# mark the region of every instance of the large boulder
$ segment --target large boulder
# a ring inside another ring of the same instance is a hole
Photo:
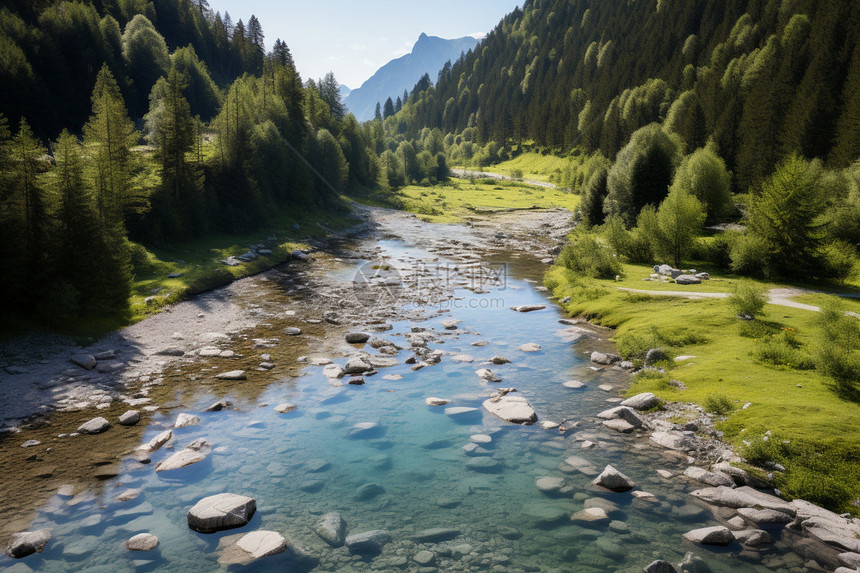
[[[702,279],[693,275],[683,274],[676,277],[675,280],[676,284],[681,285],[697,285],[702,283]]]
[[[100,417],[96,417],[86,422],[77,428],[77,432],[83,434],[98,434],[108,430],[111,426],[107,419]]]
[[[199,501],[188,511],[187,518],[189,528],[202,533],[210,533],[245,526],[256,511],[256,500],[246,496],[228,493],[223,493],[207,497]]]
[[[860,553],[860,526],[842,518],[830,519],[823,517],[812,517],[801,522],[803,531],[825,543],[846,552]]]
[[[354,553],[379,553],[385,545],[391,542],[391,536],[387,531],[381,530],[373,530],[365,532],[351,535],[345,539],[345,544],[350,551]]]
[[[615,492],[625,492],[634,488],[635,484],[631,479],[610,465],[607,465],[601,474],[596,477],[593,481],[593,485],[600,486]]]
[[[371,337],[371,335],[367,333],[356,332],[346,333],[345,338],[346,342],[352,344],[362,344],[367,342]]]
[[[35,553],[41,553],[45,546],[52,538],[52,530],[47,528],[35,531],[18,533],[13,535],[11,540],[6,549],[6,554],[13,558],[19,559]]]
[[[501,389],[488,399],[483,402],[483,407],[489,412],[499,418],[508,422],[517,424],[530,425],[537,421],[537,416],[534,410],[526,398],[518,395],[510,395],[517,391],[514,389]]]
[[[129,410],[119,416],[118,421],[120,425],[125,426],[132,426],[137,424],[140,420],[140,412],[137,410]]]
[[[338,512],[331,512],[324,515],[316,524],[314,528],[315,533],[327,543],[333,547],[339,547],[344,546],[346,529],[346,522]]]
[[[626,407],[639,411],[649,410],[659,404],[659,400],[652,392],[645,392],[647,393],[642,393],[622,401],[620,405]]]
[[[715,526],[692,530],[683,534],[683,538],[691,542],[706,545],[716,545],[723,546],[732,543],[735,539],[734,534],[727,528],[723,526]]]

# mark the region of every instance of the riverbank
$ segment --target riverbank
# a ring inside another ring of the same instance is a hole
[[[839,511],[860,512],[857,501],[860,497],[860,405],[841,398],[823,376],[803,365],[817,341],[816,314],[800,303],[798,308],[767,304],[762,318],[751,323],[738,320],[725,299],[708,297],[716,292],[730,290],[732,279],[714,275],[702,285],[682,287],[692,295],[701,290],[702,298],[680,298],[631,292],[621,289],[637,283],[645,290],[659,283],[639,281],[650,276],[650,268],[627,265],[622,283],[578,277],[557,265],[548,273],[546,283],[570,313],[616,329],[615,340],[623,357],[641,362],[650,348],[662,348],[665,354],[655,363],[665,374],[652,370],[635,376],[630,392],[653,392],[666,401],[692,403],[712,413],[724,438],[755,464],[780,464],[786,471],[760,470],[773,475],[777,487],[787,495],[811,500]],[[659,285],[661,289],[679,290],[678,285]]]

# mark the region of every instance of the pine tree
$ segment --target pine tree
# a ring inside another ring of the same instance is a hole
[[[383,109],[383,118],[386,119],[392,116],[396,113],[395,110],[395,105],[390,96],[385,102]]]
[[[324,102],[328,105],[332,117],[336,123],[340,123],[343,119],[345,115],[345,109],[341,99],[340,90],[340,86],[333,73],[329,72],[319,82],[318,87],[319,93]]]
[[[111,72],[105,64],[98,74],[92,96],[92,114],[84,129],[84,140],[93,158],[90,163],[91,177],[95,191],[98,214],[104,226],[122,225],[124,215],[131,202],[131,167],[132,161],[131,148],[137,137],[133,122],[129,119],[121,93]]]
[[[381,104],[377,101],[375,108],[374,116],[374,120],[381,120],[384,118],[382,117]]]

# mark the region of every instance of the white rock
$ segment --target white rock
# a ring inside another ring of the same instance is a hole
[[[154,452],[159,449],[171,439],[173,435],[171,430],[165,430],[154,437],[146,444],[145,444],[137,449],[148,452]]]
[[[682,435],[672,432],[667,432],[659,431],[651,434],[650,439],[652,442],[665,448],[677,451],[684,451],[690,448],[689,440]]]
[[[537,420],[537,415],[527,399],[519,395],[512,395],[515,389],[502,389],[493,396],[483,402],[483,407],[492,414],[501,419],[512,423],[528,425],[535,423]]]
[[[273,531],[255,531],[245,535],[238,540],[236,546],[248,553],[253,560],[284,552],[287,548],[287,540],[280,534]]]
[[[11,557],[18,559],[25,557],[34,553],[41,553],[45,546],[52,538],[52,530],[46,528],[30,532],[23,532],[14,534],[6,550],[6,554]]]
[[[226,372],[216,375],[216,378],[220,380],[236,381],[241,380],[246,380],[246,375],[245,371],[241,370],[236,370],[232,371]]]
[[[132,537],[125,542],[126,549],[130,551],[152,551],[158,546],[159,542],[158,538],[156,536],[149,533],[141,533]]]
[[[684,471],[684,475],[694,480],[714,487],[719,486],[733,487],[734,485],[732,478],[724,474],[717,472],[711,472],[695,466],[690,466]]]
[[[444,406],[450,403],[450,400],[434,397],[429,397],[425,399],[425,403],[429,406]]]
[[[518,347],[519,350],[525,352],[540,352],[542,348],[540,344],[534,343],[528,343],[522,345]]]
[[[723,526],[715,526],[692,530],[682,535],[685,539],[694,543],[709,545],[727,545],[733,542],[735,538],[732,532],[727,528]]]
[[[577,522],[595,522],[608,521],[609,517],[604,509],[599,507],[590,507],[582,510],[572,515],[570,520]]]
[[[132,426],[137,424],[140,420],[140,412],[136,410],[128,410],[119,417],[118,421],[120,425],[127,426]]]
[[[641,411],[648,410],[659,404],[659,399],[652,393],[648,392],[646,393],[642,393],[632,397],[622,402],[620,405]]]
[[[165,460],[155,465],[155,472],[161,472],[179,469],[203,461],[206,457],[205,453],[195,450],[186,448],[173,454]]]
[[[341,547],[345,541],[346,523],[340,514],[336,512],[331,512],[324,515],[316,524],[314,530],[324,541],[333,547]]]
[[[571,380],[573,381],[568,381],[563,384],[564,387],[572,389],[580,389],[586,386],[585,385],[585,384],[579,381],[575,381]]]
[[[297,405],[290,403],[283,403],[278,405],[273,409],[278,413],[285,414],[297,409]]]
[[[201,419],[197,416],[186,413],[180,413],[174,423],[173,428],[178,429],[190,426],[199,424]]]

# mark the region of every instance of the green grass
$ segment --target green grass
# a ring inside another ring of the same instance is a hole
[[[398,191],[395,198],[402,202],[403,208],[418,215],[422,219],[429,222],[444,223],[459,223],[471,215],[497,211],[563,207],[572,211],[576,209],[580,200],[578,196],[558,190],[532,186],[519,182],[457,179],[452,179],[446,183],[431,187],[412,185],[403,188]]]
[[[620,348],[638,349],[651,339],[668,343],[669,355],[692,355],[696,358],[672,366],[666,376],[635,376],[629,394],[652,391],[664,400],[690,402],[719,411],[725,416],[718,426],[741,452],[760,442],[769,430],[771,442],[781,444],[775,460],[788,468],[788,472],[776,480],[788,495],[815,498],[837,510],[854,510],[846,503],[860,496],[860,405],[838,397],[829,380],[814,370],[805,370],[759,361],[766,338],[790,330],[792,339],[804,353],[814,347],[817,334],[814,312],[766,304],[762,318],[750,324],[737,319],[725,299],[693,300],[619,292],[616,286],[657,290],[699,290],[729,292],[734,278],[715,275],[713,280],[701,286],[683,287],[641,281],[650,271],[647,266],[625,265],[626,278],[620,282],[577,277],[557,266],[549,270],[545,281],[558,299],[573,297],[565,307],[570,313],[616,329],[615,339]],[[841,494],[816,489],[810,475],[823,472],[822,480],[843,480],[847,485]],[[682,391],[667,383],[669,378],[682,381],[688,389]],[[817,452],[812,459],[806,453]]]
[[[564,170],[571,163],[570,159],[560,157],[552,155],[544,155],[533,152],[526,152],[510,160],[488,167],[487,170],[511,176],[515,170],[520,170],[525,178],[543,182],[553,182]]]

